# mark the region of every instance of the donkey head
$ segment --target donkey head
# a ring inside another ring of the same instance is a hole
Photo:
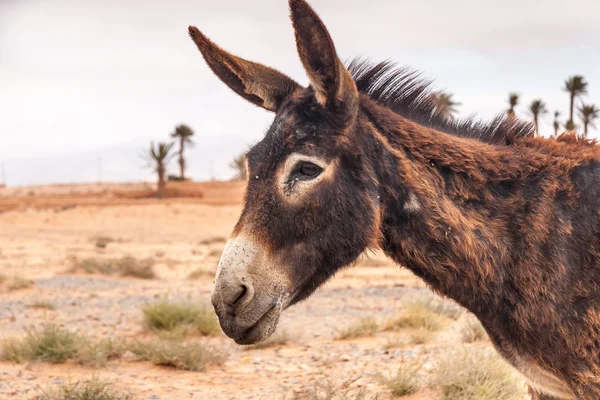
[[[268,337],[274,332],[283,309],[307,297],[338,270],[354,261],[376,237],[379,229],[378,191],[365,137],[361,134],[369,124],[359,109],[359,94],[351,75],[339,59],[329,34],[321,20],[304,0],[290,0],[291,16],[295,31],[298,52],[310,80],[310,87],[304,88],[286,75],[268,67],[236,57],[215,45],[195,27],[190,27],[189,32],[212,71],[235,92],[254,104],[275,112],[275,120],[263,139],[247,153],[248,180],[243,211],[225,248],[216,273],[212,301],[224,332],[240,344],[255,343]]]

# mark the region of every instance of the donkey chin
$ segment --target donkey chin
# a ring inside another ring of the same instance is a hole
[[[282,311],[289,303],[288,280],[280,276],[280,268],[275,268],[268,260],[263,251],[251,241],[239,236],[229,240],[223,252],[216,274],[211,300],[223,331],[237,343],[245,345],[257,343],[268,338],[275,332]]]

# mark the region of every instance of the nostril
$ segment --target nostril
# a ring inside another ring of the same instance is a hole
[[[233,306],[234,305],[241,301],[246,295],[248,291],[248,290],[247,286],[242,284],[240,290],[239,294],[232,303],[231,305]]]

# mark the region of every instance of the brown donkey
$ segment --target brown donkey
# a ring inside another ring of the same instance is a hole
[[[456,300],[479,318],[499,352],[526,377],[536,390],[561,399],[600,399],[600,152],[595,145],[576,141],[530,138],[532,127],[499,118],[489,124],[444,120],[437,112],[428,87],[414,73],[395,69],[390,65],[355,61],[346,68],[337,56],[332,40],[320,18],[303,0],[289,0],[299,55],[311,83],[306,88],[274,69],[236,57],[215,45],[194,26],[188,31],[213,72],[246,100],[275,113],[275,119],[265,136],[247,155],[248,181],[244,209],[220,260],[212,300],[224,332],[240,345],[262,341],[274,332],[282,310],[304,299],[341,268],[352,263],[365,249],[379,247],[397,263],[410,269],[437,292]]]

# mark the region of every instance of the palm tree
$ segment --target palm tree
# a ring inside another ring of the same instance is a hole
[[[184,155],[184,149],[186,145],[191,147],[195,144],[190,137],[194,135],[194,131],[188,126],[183,124],[177,125],[174,132],[169,135],[179,141],[179,158],[178,162],[180,167],[180,179],[183,180],[185,179],[185,167],[186,165]]]
[[[533,117],[534,127],[535,125],[535,131],[536,135],[539,135],[539,118],[548,112],[545,103],[541,99],[537,99],[532,101],[530,105],[529,110]]]
[[[584,138],[587,138],[588,130],[588,126],[591,127],[596,128],[595,123],[596,119],[600,118],[600,110],[594,105],[581,104],[579,108],[578,107],[578,112],[579,116],[582,121],[584,130],[583,135]]]
[[[231,163],[230,162],[230,167],[236,170],[236,174],[233,179],[236,180],[246,180],[247,178],[246,159],[246,153],[242,153],[233,159]]]
[[[156,147],[152,141],[149,150],[141,155],[147,161],[148,167],[153,168],[157,175],[158,180],[157,191],[157,197],[161,198],[164,194],[165,182],[165,176],[168,164],[172,159],[174,155],[171,152],[174,143],[169,143],[159,142]]]
[[[574,114],[574,107],[575,99],[580,96],[587,94],[587,84],[583,76],[575,75],[568,78],[565,82],[563,90],[569,94],[570,98],[570,109],[569,120],[567,123],[567,129],[571,128],[570,130],[575,128],[573,116]]]
[[[557,109],[554,113],[554,119],[553,123],[554,131],[554,136],[557,137],[558,135],[558,131],[560,128],[560,123],[558,120],[559,115],[560,117],[560,113]]]
[[[434,93],[434,98],[436,113],[441,116],[448,119],[453,119],[454,115],[457,111],[456,107],[462,104],[453,100],[453,94],[441,91]]]
[[[508,100],[509,108],[507,111],[507,114],[509,118],[514,119],[515,117],[515,112],[514,110],[516,106],[517,106],[519,102],[520,94],[515,92],[511,92],[510,91]]]

